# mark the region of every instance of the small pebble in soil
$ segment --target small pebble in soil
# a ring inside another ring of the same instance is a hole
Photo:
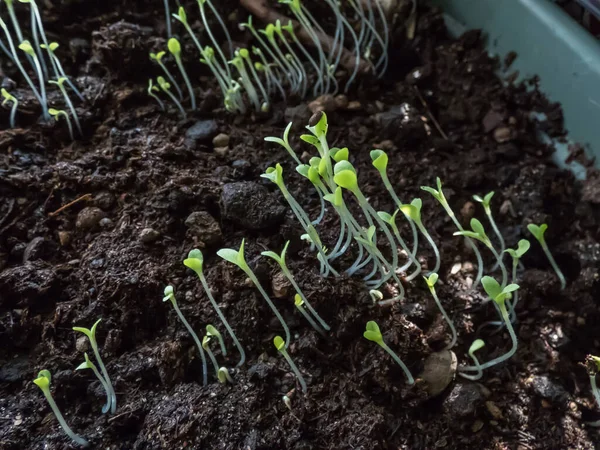
[[[348,97],[344,94],[340,94],[335,97],[335,101],[337,109],[345,109],[348,107],[349,101]]]
[[[289,107],[285,108],[284,117],[286,123],[303,124],[307,123],[312,113],[311,112],[307,105],[303,103],[297,106]]]
[[[337,104],[333,95],[329,94],[324,94],[309,103],[308,107],[313,114],[320,112],[330,113],[335,111],[337,108]]]
[[[215,147],[214,149],[214,153],[219,157],[224,158],[227,154],[229,151],[229,147]]]
[[[185,224],[188,228],[187,232],[188,236],[196,238],[206,246],[217,245],[222,241],[222,232],[218,222],[214,219],[212,215],[205,211],[197,211],[190,214],[185,220]]]
[[[443,403],[443,407],[451,417],[465,417],[474,414],[479,404],[483,399],[481,392],[477,385],[471,382],[461,382],[455,384],[446,398]]]
[[[185,145],[190,149],[195,149],[197,143],[205,143],[210,142],[213,137],[218,133],[218,124],[213,120],[202,120],[197,122],[185,131]]]
[[[475,211],[475,206],[472,201],[467,201],[463,206],[460,211],[462,217],[467,221],[474,217]]]
[[[258,230],[279,224],[283,219],[286,209],[267,189],[259,184],[252,182],[238,182],[226,184],[223,187],[221,198],[222,213],[224,217],[244,228],[252,230]]]
[[[114,206],[115,202],[115,197],[111,193],[107,192],[100,192],[94,197],[93,201],[94,205],[106,211],[110,210]]]
[[[76,221],[76,228],[82,230],[90,230],[96,227],[99,223],[105,216],[105,214],[100,208],[96,207],[85,207],[78,213]]]
[[[80,336],[76,341],[76,348],[78,352],[84,352],[88,351],[89,347],[89,341],[87,337],[85,336]]]
[[[444,350],[443,351],[431,354],[427,358],[424,363],[424,369],[420,376],[427,384],[427,390],[430,396],[434,397],[442,393],[453,380],[457,369],[457,357],[451,350]]]
[[[274,275],[271,283],[273,295],[274,297],[279,299],[287,297],[290,289],[291,285],[289,281],[281,271]]]
[[[26,247],[23,253],[23,262],[39,259],[43,259],[52,253],[56,246],[54,242],[47,240],[42,237],[36,237],[29,242]]]
[[[153,243],[154,242],[159,239],[160,235],[161,234],[157,231],[151,228],[144,228],[140,233],[139,237],[141,242],[145,244]]]
[[[228,147],[230,142],[230,136],[224,133],[221,133],[219,134],[213,138],[212,142],[214,147],[218,148],[219,147]]]
[[[486,401],[485,404],[488,411],[494,419],[498,420],[503,418],[503,415],[501,410],[494,402],[490,401]]]
[[[72,233],[68,231],[59,231],[58,234],[60,245],[64,247],[69,245],[71,241],[72,235]]]
[[[106,218],[102,218],[99,223],[99,226],[104,229],[108,229],[112,228],[114,224],[112,220],[110,218],[104,217]]]
[[[557,382],[545,375],[541,376],[532,376],[527,381],[537,395],[545,399],[546,399],[561,403],[565,401],[569,396],[566,390]]]

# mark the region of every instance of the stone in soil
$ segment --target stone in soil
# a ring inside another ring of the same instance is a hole
[[[100,208],[96,207],[84,207],[79,213],[76,220],[76,227],[81,230],[90,230],[96,227],[99,223],[105,216],[105,214]]]
[[[461,382],[454,385],[446,399],[444,400],[443,407],[450,416],[455,417],[465,417],[474,414],[478,405],[483,399],[480,390],[476,384],[471,382]]]
[[[185,143],[188,148],[195,149],[198,143],[205,144],[211,141],[214,138],[218,132],[218,126],[215,120],[202,120],[197,122],[188,129],[185,134]]]
[[[188,236],[195,237],[205,245],[207,246],[216,245],[220,243],[222,239],[222,233],[219,224],[208,212],[202,211],[198,211],[190,214],[185,221],[185,225],[189,228],[187,232]]]
[[[223,188],[221,199],[222,214],[225,218],[246,229],[253,230],[258,230],[270,227],[279,224],[283,220],[286,210],[284,206],[278,202],[277,198],[264,187],[254,182],[237,182],[226,184]]]

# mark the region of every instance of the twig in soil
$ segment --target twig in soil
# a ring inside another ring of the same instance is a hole
[[[8,218],[12,212],[14,208],[15,203],[16,203],[15,199],[10,199],[8,208],[5,214],[4,215],[0,220],[0,228]]]
[[[108,419],[108,423],[110,423],[119,418],[129,414],[132,414],[140,410],[141,408],[138,407],[138,408],[128,411],[120,413],[120,414],[113,416]]]
[[[439,123],[435,117],[432,113],[427,103],[423,97],[418,87],[413,85],[414,90],[422,105],[425,109],[429,117],[440,134],[445,140],[448,140],[448,137],[441,127]]]
[[[72,201],[65,205],[64,205],[55,211],[48,214],[49,217],[53,217],[55,216],[66,209],[81,201],[86,200],[91,200],[92,194],[88,193]]]

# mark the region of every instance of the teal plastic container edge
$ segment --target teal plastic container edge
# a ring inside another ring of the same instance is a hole
[[[600,42],[560,8],[549,0],[431,0],[443,9],[448,27],[452,33],[459,34],[469,29],[481,29],[486,33],[489,53],[502,56],[513,50],[519,55],[510,68],[510,72],[519,71],[521,78],[538,75],[540,79],[540,88],[550,100],[558,102],[562,105],[569,140],[585,146],[587,155],[596,159],[596,166],[600,168]],[[567,145],[555,142],[557,149],[555,157],[557,163],[566,168],[564,161],[567,155]],[[585,175],[584,168],[575,162],[567,166],[581,178]],[[548,136],[539,136],[547,141]]]

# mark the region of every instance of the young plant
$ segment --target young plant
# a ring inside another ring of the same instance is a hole
[[[431,187],[421,186],[421,189],[432,195],[442,206],[456,227],[460,232],[465,231],[449,204],[443,192],[441,180],[438,176],[436,179],[437,190]],[[468,242],[476,256],[478,268],[477,276],[473,286],[475,289],[478,285],[483,275],[484,266],[482,257],[474,241],[470,238],[465,236],[465,240]]]
[[[597,405],[600,407],[600,389],[598,388],[596,379],[597,375],[600,370],[600,358],[592,355],[588,355],[585,360],[585,364],[588,374],[590,381],[591,388]],[[589,426],[598,427],[600,426],[600,419],[599,421],[588,423]]]
[[[41,44],[40,47],[47,50],[48,54],[50,55],[51,61],[53,61],[60,78],[65,78],[68,85],[78,97],[81,101],[85,100],[83,96],[71,80],[67,76],[65,73],[61,63],[57,56],[56,57],[55,51],[59,46],[59,44],[55,42],[51,42],[49,45]]]
[[[154,93],[160,91],[158,87],[153,85],[153,81],[150,77],[147,90],[148,95],[155,99],[159,105],[159,106],[163,111],[165,110],[165,106],[161,99]]]
[[[480,339],[476,339],[471,345],[469,349],[468,354],[474,362],[474,366],[479,369],[475,374],[471,375],[464,373],[459,373],[462,377],[473,381],[481,379],[483,374],[480,364],[475,352],[479,350],[485,346],[485,342]]]
[[[274,340],[273,340],[275,348],[280,352],[285,359],[296,376],[301,386],[302,391],[305,392],[307,391],[307,387],[306,383],[299,370],[293,361],[288,353],[286,348],[286,344],[283,339],[279,336],[275,336]]]
[[[478,195],[474,195],[473,198],[477,202],[481,203],[484,208],[485,213],[491,225],[493,230],[497,237],[500,244],[500,249],[499,253],[503,258],[503,254],[506,247],[504,239],[497,226],[493,216],[490,204],[492,198],[494,194],[494,191],[491,191],[482,198]],[[494,270],[497,268],[498,264],[496,264],[492,270]]]
[[[432,272],[438,273],[441,264],[441,260],[439,250],[432,238],[423,224],[421,216],[422,201],[419,197],[412,200],[410,204],[401,205],[399,208],[411,221],[415,223],[417,227],[429,243],[433,250],[436,258],[436,263]]]
[[[257,92],[253,84],[250,76],[246,69],[246,65],[242,56],[242,50],[245,56],[248,52],[247,49],[236,50],[234,58],[228,62],[237,69],[240,77],[239,79],[248,95],[252,104],[257,112],[263,110],[262,106],[266,104],[268,108],[268,102],[261,102]]]
[[[402,238],[395,219],[400,211],[398,208],[392,216],[386,212],[381,211],[377,213],[384,222],[390,226],[398,242],[408,257],[408,262],[403,266],[399,268],[399,271],[404,272],[413,264],[416,266],[414,272],[406,277],[406,281],[411,281],[422,271],[421,265],[414,255],[412,255],[405,242]]]
[[[34,49],[28,40],[23,40],[19,45],[19,49],[28,55],[33,60],[37,75],[39,83],[42,100],[47,105],[47,99],[45,87],[44,77],[44,73],[40,64],[40,61]]]
[[[289,142],[289,133],[294,123],[290,122],[285,129],[282,138],[272,137],[265,137],[263,141],[275,143],[283,147],[294,160],[298,165],[302,165],[302,163],[291,146]]]
[[[99,350],[96,338],[96,333],[97,327],[101,320],[99,318],[93,325],[91,329],[89,329],[82,327],[73,327],[74,331],[83,333],[88,339],[96,360],[106,383],[105,388],[109,391],[110,397],[110,408],[111,414],[115,414],[117,405],[116,395],[105,366],[99,352]]]
[[[305,302],[299,294],[295,294],[294,298],[294,302],[295,306],[298,310],[305,318],[314,329],[321,335],[325,337],[326,335],[322,328],[318,325],[310,315],[304,308]]]
[[[10,94],[5,88],[1,88],[0,92],[3,98],[2,105],[4,106],[10,101],[12,104],[9,119],[9,123],[11,128],[15,128],[15,120],[17,108],[19,103],[16,97]]]
[[[196,101],[194,92],[189,78],[183,64],[181,56],[181,46],[179,42],[176,38],[170,38],[168,41],[168,51],[172,54],[174,58],[187,87],[190,99],[192,110],[196,110]]]
[[[202,363],[203,377],[203,385],[206,386],[207,384],[207,364],[205,354],[201,343],[197,335],[191,326],[185,318],[182,313],[178,305],[174,293],[173,286],[169,285],[165,288],[164,293],[163,302],[170,301],[177,314],[179,318],[186,328],[192,337],[196,344],[200,354]]]
[[[156,62],[163,71],[169,80],[172,86],[174,87],[178,94],[179,99],[183,101],[183,94],[178,84],[169,70],[165,65],[162,60],[166,53],[165,51],[161,51],[157,53],[150,53],[150,59]]]
[[[213,353],[210,348],[209,344],[211,339],[209,335],[205,335],[202,341],[202,345],[203,349],[207,352],[211,361],[212,362],[216,377],[218,378],[219,374],[219,366],[215,357]]]
[[[167,37],[170,38],[172,37],[172,31],[171,16],[170,9],[169,0],[163,0],[165,12],[165,19],[166,23]]]
[[[329,332],[330,328],[327,324],[310,304],[295,280],[286,264],[286,254],[290,241],[287,241],[280,255],[279,255],[272,251],[262,252],[261,255],[271,258],[277,262],[285,277],[289,280],[297,294],[295,296],[300,298],[300,304],[298,304],[298,300],[296,298],[296,306],[302,314],[303,310],[305,315],[306,311],[302,308],[305,304],[311,314],[315,317],[323,328]],[[321,331],[319,327],[316,327],[317,331]],[[311,322],[310,318],[308,322]]]
[[[244,254],[245,240],[243,239],[241,244],[239,250],[227,249],[222,249],[217,252],[218,256],[242,269],[257,288],[279,321],[285,333],[286,339],[285,346],[287,347],[291,339],[290,331],[286,323],[268,295],[265,291],[254,273],[247,263]]]
[[[32,382],[41,389],[60,425],[71,440],[72,440],[77,444],[83,447],[89,447],[89,442],[85,439],[73,432],[66,422],[51,394],[50,388],[51,378],[51,373],[47,370],[43,370],[38,373],[38,377]]]
[[[452,335],[452,339],[450,344],[445,348],[449,350],[456,344],[457,338],[457,334],[456,329],[452,321],[447,314],[440,301],[437,295],[435,287],[439,277],[437,273],[432,273],[427,277],[423,277],[433,297],[435,302],[447,323],[451,330]]]
[[[206,326],[206,335],[210,338],[214,337],[218,340],[221,350],[222,355],[225,356],[227,355],[227,352],[224,340],[221,334],[213,325],[209,324],[207,325]]]
[[[57,81],[51,80],[48,83],[58,86],[72,115],[74,120],[80,136],[83,136],[83,133],[78,116],[74,106],[70,99],[68,94],[63,84],[67,81],[67,77],[60,77]]]
[[[415,383],[414,378],[411,373],[407,367],[393,350],[390,349],[384,341],[379,327],[377,323],[373,321],[369,321],[366,325],[366,330],[363,334],[364,338],[370,341],[374,342],[384,349],[394,360],[401,368],[406,375],[408,384],[411,385]]]
[[[490,298],[497,305],[505,325],[511,337],[512,345],[511,350],[504,354],[486,363],[473,366],[467,366],[459,368],[459,372],[479,372],[503,362],[510,358],[516,353],[518,342],[516,334],[510,320],[506,306],[506,302],[519,287],[516,283],[503,287],[493,278],[489,276],[482,277],[482,284],[485,291]]]
[[[512,257],[512,275],[511,282],[516,284],[517,278],[517,270],[520,260],[523,256],[530,248],[530,241],[523,239],[518,242],[517,249],[508,249],[504,251]],[[518,302],[518,291],[514,291],[512,302],[510,302],[510,306],[509,310],[511,321],[514,324],[516,321],[516,313],[515,309]]]
[[[508,273],[500,255],[493,246],[491,241],[487,235],[483,226],[479,220],[472,218],[470,222],[471,230],[459,231],[454,233],[454,236],[465,236],[476,240],[482,243],[492,252],[498,263],[502,272],[502,287],[506,286],[508,282]]]
[[[51,116],[58,122],[59,118],[62,116],[65,120],[67,124],[69,133],[71,140],[74,140],[74,135],[72,126],[68,113],[67,113],[63,110],[59,110],[52,108],[51,107],[48,111]]]
[[[168,95],[176,106],[184,119],[187,118],[187,114],[181,104],[173,94],[170,90],[171,85],[161,76],[157,77],[157,82],[162,91]]]
[[[228,382],[232,384],[235,382],[229,373],[229,370],[225,367],[220,367],[218,371],[217,377],[219,382],[222,384],[226,384]]]
[[[531,234],[535,237],[540,244],[556,274],[559,279],[561,285],[561,289],[564,289],[566,286],[566,280],[562,272],[558,266],[555,260],[550,251],[545,239],[545,233],[548,228],[547,224],[536,225],[534,224],[529,224],[527,228]]]
[[[107,403],[103,406],[102,411],[103,414],[107,413],[111,406],[111,392],[105,379],[100,373],[93,362],[88,357],[87,353],[84,354],[85,361],[78,366],[75,370],[91,369],[98,379],[102,385],[105,390],[107,397]]]
[[[198,249],[193,249],[188,253],[188,258],[183,261],[184,265],[192,270],[196,273],[209,300],[216,312],[221,322],[225,327],[233,341],[240,354],[240,359],[236,367],[239,367],[245,363],[245,352],[233,330],[222,312],[213,296],[203,273],[203,253]],[[223,355],[226,355],[226,351],[223,343],[222,344]],[[221,343],[223,342],[222,335],[219,339]],[[207,324],[207,333],[209,330]]]

